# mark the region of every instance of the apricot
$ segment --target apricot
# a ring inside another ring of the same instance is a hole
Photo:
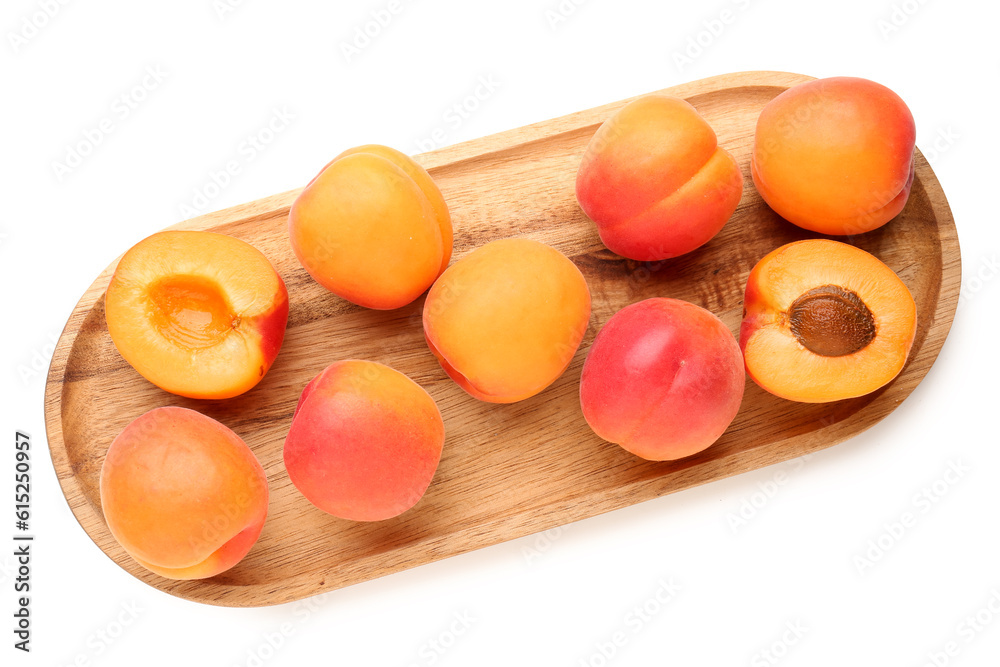
[[[676,257],[702,246],[718,233],[735,211],[742,197],[743,179],[739,166],[727,151],[719,147],[715,132],[691,105],[684,100],[660,94],[638,98],[625,106],[600,127],[588,145],[577,175],[576,194],[583,211],[596,223],[602,242],[615,253],[634,260],[651,261]]]
[[[149,571],[171,579],[196,579],[214,576],[236,565],[249,551],[261,533],[268,509],[268,489],[265,473],[251,450],[237,434],[218,422],[193,410],[175,407],[154,408],[130,423],[113,441],[103,463],[100,480],[101,507],[111,533],[128,554]]]
[[[915,123],[911,113],[901,98],[885,86],[862,78],[834,77],[800,84],[781,93],[764,107],[757,121],[751,167],[752,178],[763,199],[779,215],[802,228],[829,235],[853,235],[876,229],[900,213],[908,198],[914,174]]]
[[[370,361],[348,360],[333,363],[311,381],[301,394],[284,447],[284,462],[292,482],[313,505],[334,516],[357,521],[377,521],[397,516],[416,505],[431,483],[441,457],[445,434],[443,421],[435,402],[427,392],[403,374],[387,366]]]
[[[874,256],[858,248],[832,240],[820,239],[789,243],[767,254],[751,271],[746,288],[740,342],[748,374],[761,387],[774,395],[795,401],[815,403],[839,400],[866,395],[892,381],[903,368],[914,339],[917,321],[915,301],[906,286],[894,272]]]
[[[536,241],[518,238],[493,241],[471,252],[449,268],[429,291],[423,310],[423,327],[428,346],[448,375],[473,397],[487,402],[508,403],[519,401],[539,393],[555,381],[568,367],[586,331],[591,311],[590,293],[585,279],[577,267],[557,250]]]
[[[584,364],[580,387],[580,399],[585,419],[597,435],[644,459],[658,461],[680,459],[704,450],[718,440],[736,416],[744,394],[745,378],[742,357],[734,336],[718,317],[707,310],[689,302],[668,298],[651,298],[625,307],[613,315],[598,333]]]
[[[344,152],[328,164],[306,187],[292,205],[289,216],[289,229],[291,246],[300,263],[315,280],[332,292],[356,304],[373,309],[395,309],[408,304],[421,295],[448,266],[452,250],[452,229],[449,211],[440,191],[428,173],[408,156],[385,146],[365,145]]]
[[[288,295],[284,282],[264,255],[244,241],[226,235],[202,231],[164,231],[148,237],[127,251],[119,262],[105,294],[105,313],[109,334],[122,357],[145,378],[165,391],[192,398],[229,398],[248,391],[261,380],[274,361],[282,345],[288,316]]]

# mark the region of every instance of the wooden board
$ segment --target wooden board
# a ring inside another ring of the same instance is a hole
[[[778,72],[748,72],[709,78],[664,90],[697,106],[742,167],[746,181],[742,204],[721,233],[704,248],[676,260],[647,264],[625,260],[606,250],[574,199],[575,174],[586,144],[599,125],[627,100],[417,156],[439,184],[451,208],[455,229],[455,259],[492,239],[522,235],[550,244],[571,258],[585,274],[593,294],[593,315],[584,342],[564,376],[540,395],[513,405],[492,405],[472,399],[447,378],[424,344],[420,318],[423,299],[391,313],[366,310],[334,296],[312,280],[293,257],[285,230],[295,190],[185,222],[176,228],[207,229],[240,237],[266,253],[286,282],[290,293],[290,316],[283,350],[258,388],[228,401],[198,401],[167,394],[140,377],[116,352],[105,325],[103,295],[115,265],[106,268],[76,306],[57,345],[47,381],[45,404],[48,441],[57,474],[70,507],[92,540],[120,566],[152,586],[184,598],[217,605],[256,606],[290,601],[540,531],[828,447],[869,428],[898,406],[929,370],[947,335],[957,303],[961,270],[956,228],[944,194],[925,158],[918,154],[912,195],[900,217],[880,229],[848,240],[878,256],[901,276],[917,300],[919,325],[910,360],[897,380],[873,395],[828,405],[799,404],[772,397],[749,380],[742,408],[729,430],[713,447],[693,457],[673,463],[647,463],[594,436],[583,419],[577,398],[581,366],[597,331],[620,307],[652,296],[668,296],[692,301],[716,312],[735,334],[740,323],[744,283],[751,268],[764,254],[786,242],[815,236],[782,220],[765,206],[753,187],[748,166],[756,118],[764,105],[782,91],[811,77]],[[175,583],[139,568],[110,536],[99,503],[99,474],[107,446],[126,424],[149,409],[167,404],[194,408],[226,424],[243,437],[262,462],[271,488],[270,513],[259,541],[247,557],[231,570],[208,580]],[[372,359],[401,370],[427,389],[441,408],[448,433],[443,458],[431,487],[417,506],[396,519],[366,524],[336,519],[312,507],[292,486],[282,463],[282,446],[301,389],[331,361],[348,358]]]

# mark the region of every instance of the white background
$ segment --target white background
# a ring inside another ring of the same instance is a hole
[[[46,20],[37,0],[5,0],[0,15],[0,115],[0,264],[3,295],[2,432],[5,442],[20,428],[34,437],[33,652],[25,656],[12,646],[12,549],[0,545],[2,664],[61,665],[493,665],[923,665],[954,640],[955,656],[936,655],[937,664],[993,665],[1000,654],[1000,497],[996,391],[1000,235],[997,217],[998,6],[995,2],[902,0],[641,2],[632,0],[470,2],[466,0],[403,0],[388,26],[349,60],[341,46],[390,2],[233,1],[234,8],[212,0],[148,3],[106,0],[54,3]],[[214,210],[304,185],[335,153],[360,143],[378,142],[415,154],[436,127],[453,143],[719,73],[755,69],[867,77],[889,85],[907,101],[917,121],[918,140],[947,192],[959,229],[964,264],[963,299],[950,337],[934,368],[902,406],[867,433],[808,459],[749,473],[569,526],[341,590],[313,601],[259,609],[220,609],[173,598],[137,581],[102,554],[76,522],[61,493],[45,447],[42,386],[52,343],[82,292],[115,257],[146,235],[178,221],[226,160],[239,159],[242,171],[201,209]],[[78,167],[60,176],[53,167],[107,117],[113,129]],[[3,446],[0,541],[11,544],[13,447]],[[490,75],[499,85],[457,128],[444,115]],[[240,144],[266,126],[276,108],[295,118],[251,159]],[[125,118],[118,98],[143,83],[147,67],[163,71]],[[895,538],[886,529],[909,511],[917,523]],[[674,58],[698,38],[705,46],[682,66]],[[666,604],[655,601],[663,580],[681,588]],[[600,649],[618,631],[626,642],[606,659]],[[750,521],[734,530],[731,516],[754,505]],[[935,485],[940,493],[931,504],[916,497]],[[879,539],[872,567],[857,566]],[[652,610],[643,621],[631,610],[645,605]],[[966,469],[960,477],[946,475],[952,464]],[[729,24],[713,24],[725,8]]]

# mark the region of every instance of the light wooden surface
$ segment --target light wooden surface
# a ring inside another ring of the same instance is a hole
[[[471,398],[449,380],[425,346],[420,319],[423,299],[391,313],[366,310],[336,297],[314,282],[295,260],[286,235],[287,214],[296,190],[187,221],[176,228],[209,229],[243,238],[267,254],[285,280],[290,294],[290,316],[283,350],[259,387],[228,401],[198,401],[167,394],[141,378],[117,353],[106,330],[103,295],[115,265],[102,272],[75,308],[58,343],[47,380],[45,406],[48,441],[57,474],[70,507],[87,533],[112,560],[146,583],[180,597],[216,605],[255,606],[287,602],[543,530],[829,447],[865,430],[891,412],[928,372],[948,333],[957,303],[961,270],[955,226],[946,198],[929,165],[918,153],[912,197],[900,216],[879,230],[847,240],[875,254],[899,274],[917,299],[919,326],[909,363],[894,383],[869,396],[827,405],[797,404],[768,395],[749,380],[742,407],[732,426],[714,446],[694,457],[671,463],[647,463],[596,437],[585,424],[577,399],[582,362],[599,327],[621,307],[651,296],[668,296],[692,301],[717,313],[736,335],[741,317],[743,288],[750,269],[764,254],[788,241],[816,236],[781,220],[761,202],[748,173],[755,120],[763,105],[784,89],[811,77],[777,72],[745,72],[696,81],[662,91],[688,99],[704,115],[742,167],[747,182],[740,207],[721,233],[701,250],[668,262],[643,264],[619,258],[607,250],[575,201],[574,178],[587,142],[600,124],[629,99],[417,156],[439,184],[451,208],[455,229],[455,259],[497,237],[524,236],[548,243],[569,256],[585,274],[593,294],[593,314],[585,340],[566,373],[542,394],[514,405],[490,405]],[[100,510],[98,480],[106,448],[125,425],[150,408],[168,405],[191,407],[223,422],[242,436],[260,459],[271,485],[270,513],[259,542],[239,565],[215,578],[189,582],[170,582],[137,566],[111,537]],[[396,367],[427,389],[439,405],[448,431],[443,458],[431,487],[415,508],[394,519],[372,524],[354,523],[329,516],[311,506],[292,486],[282,463],[282,447],[299,394],[306,383],[333,360],[366,358]]]

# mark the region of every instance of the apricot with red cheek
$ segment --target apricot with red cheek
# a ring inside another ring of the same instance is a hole
[[[292,482],[313,505],[334,516],[357,521],[379,521],[397,516],[415,505],[431,483],[441,457],[445,434],[443,421],[434,401],[426,391],[403,374],[387,366],[370,361],[348,360],[333,363],[308,384],[300,397],[284,447],[284,462]]]
[[[625,307],[612,316],[597,335],[584,365],[580,388],[580,399],[585,419],[597,435],[645,459],[658,461],[679,459],[702,451],[719,439],[736,416],[742,400],[745,382],[742,356],[733,334],[714,314],[694,304],[671,298],[652,298]]]
[[[595,223],[603,243],[617,254],[639,261],[651,261],[672,258],[692,251],[706,243],[720,231],[736,209],[742,197],[743,179],[740,169],[733,157],[719,146],[715,132],[692,105],[681,99],[655,93],[638,99],[624,107],[602,125],[588,144],[576,180],[577,199],[583,210]]]

